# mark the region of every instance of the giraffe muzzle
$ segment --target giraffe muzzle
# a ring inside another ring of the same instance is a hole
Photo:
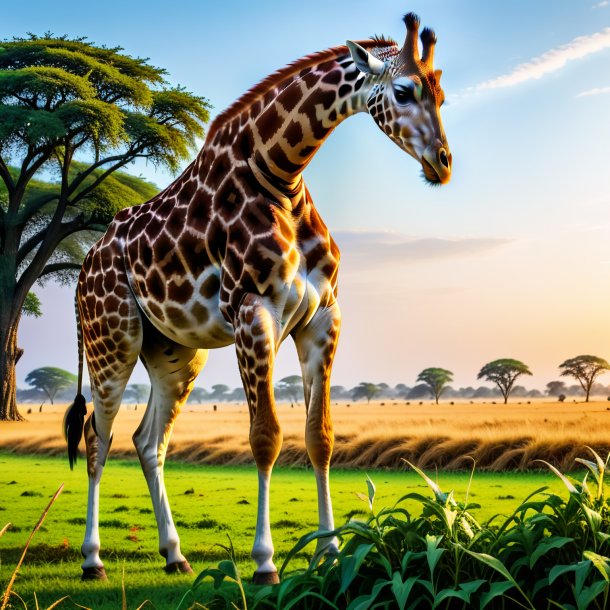
[[[424,176],[428,182],[435,184],[447,184],[451,178],[452,156],[447,147],[438,144],[428,146],[423,153],[421,161]]]

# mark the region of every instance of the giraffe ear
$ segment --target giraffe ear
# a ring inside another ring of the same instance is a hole
[[[361,46],[354,42],[348,40],[346,43],[354,62],[359,70],[364,73],[378,75],[384,74],[385,69],[385,63],[367,51]]]
[[[437,83],[441,81],[440,80],[442,75],[442,70],[438,69],[440,70],[435,70],[434,72],[437,82]]]

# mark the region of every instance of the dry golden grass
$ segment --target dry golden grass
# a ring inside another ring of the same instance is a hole
[[[336,440],[333,460],[334,466],[379,468],[400,466],[404,458],[423,468],[441,467],[445,470],[469,468],[475,458],[478,469],[501,470],[536,468],[535,459],[546,459],[562,469],[571,469],[575,457],[583,454],[583,447],[587,444],[604,456],[610,451],[610,403],[606,401],[586,403],[561,403],[544,400],[503,404],[459,402],[452,405],[447,402],[439,404],[387,400],[373,403],[332,404]],[[196,463],[239,464],[252,462],[248,441],[248,410],[246,405],[222,405],[214,412],[211,405],[187,405],[177,421],[169,451],[169,458]],[[29,421],[22,423],[0,422],[0,449],[24,453],[60,454],[66,451],[60,426],[66,405],[45,406],[40,414],[36,406],[27,414],[28,405],[22,405],[21,411]],[[304,406],[281,404],[278,408],[285,441],[278,463],[286,465],[305,465],[307,461],[304,445]],[[130,406],[122,408],[115,422],[112,452],[115,456],[136,457],[131,438],[144,412],[144,405],[136,409]]]

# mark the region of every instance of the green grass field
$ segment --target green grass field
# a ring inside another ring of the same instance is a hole
[[[194,578],[189,576],[167,576],[161,569],[163,561],[157,552],[156,526],[145,482],[137,462],[108,460],[102,484],[100,519],[101,523],[102,555],[110,580],[102,583],[80,583],[80,549],[84,531],[87,486],[86,465],[82,460],[71,473],[65,459],[15,456],[0,453],[0,530],[7,521],[14,524],[0,540],[0,592],[4,590],[29,534],[52,495],[62,482],[65,487],[31,546],[14,588],[30,609],[35,607],[34,592],[42,609],[66,594],[76,603],[92,608],[120,608],[123,571],[128,607],[136,608],[146,599],[157,608],[175,608]],[[254,531],[256,507],[256,470],[251,467],[196,466],[168,463],[166,467],[166,483],[183,550],[196,573],[227,557],[218,544],[227,544],[227,534],[233,543],[242,575],[248,579],[255,568],[249,557]],[[271,520],[278,568],[288,551],[303,534],[316,529],[317,507],[313,472],[303,469],[277,468],[274,474],[271,493]],[[475,473],[468,500],[482,507],[471,512],[482,522],[498,513],[509,514],[533,490],[546,485],[562,496],[566,493],[558,479],[549,473]],[[353,517],[366,516],[366,506],[355,494],[366,491],[365,471],[345,470],[330,473],[335,519],[338,525]],[[392,505],[400,496],[411,491],[430,494],[424,482],[413,472],[368,471],[377,488],[376,503],[378,508]],[[454,490],[457,501],[465,501],[469,473],[428,473],[445,491]],[[75,607],[69,600],[60,607]]]

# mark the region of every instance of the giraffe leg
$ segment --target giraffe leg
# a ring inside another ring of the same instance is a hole
[[[130,358],[118,366],[110,367],[108,371],[101,370],[91,363],[90,369],[94,407],[94,413],[86,421],[84,430],[87,458],[88,482],[88,497],[86,531],[81,550],[84,560],[82,564],[82,580],[106,579],[105,569],[99,555],[100,547],[99,522],[99,490],[104,467],[112,439],[112,424],[120,406],[122,394],[137,359],[137,352],[134,348]]]
[[[191,573],[192,569],[180,549],[180,541],[173,520],[164,481],[164,462],[174,422],[193,387],[194,380],[205,364],[208,354],[207,350],[197,350],[179,345],[161,335],[156,329],[147,324],[145,328],[142,357],[151,379],[151,393],[144,417],[133,438],[150,493],[158,528],[160,554],[166,559],[165,572],[170,573],[178,572]]]
[[[272,469],[281,448],[282,436],[275,408],[272,379],[276,348],[277,324],[261,297],[249,294],[243,300],[238,313],[235,330],[236,349],[242,379],[248,400],[250,415],[250,444],[258,471],[258,503],[255,539],[251,555],[257,566],[253,581],[258,584],[274,584],[278,582],[277,570],[273,560],[274,549],[271,535],[269,513],[269,489]]]
[[[319,531],[332,531],[334,527],[329,481],[329,469],[334,440],[330,410],[330,375],[339,334],[341,317],[337,303],[329,307],[319,309],[308,324],[293,333],[302,370],[307,414],[305,438],[307,451],[313,466],[317,485],[318,497]],[[324,554],[335,554],[339,551],[336,537],[318,538],[314,562]]]

